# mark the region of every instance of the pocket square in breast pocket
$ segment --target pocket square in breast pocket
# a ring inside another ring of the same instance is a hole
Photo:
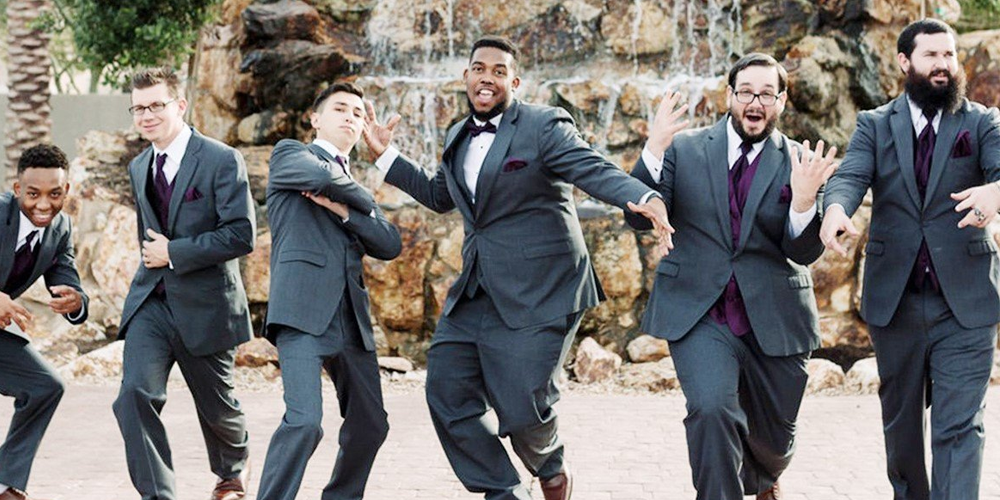
[[[787,204],[791,202],[792,198],[792,191],[790,185],[785,184],[781,189],[779,195],[779,203],[783,204]]]
[[[970,130],[964,129],[959,134],[957,138],[953,149],[952,156],[954,158],[963,158],[972,155],[972,148],[970,134]]]
[[[507,159],[503,165],[502,170],[503,173],[513,172],[524,168],[528,165],[527,161],[517,158],[512,157],[512,158]]]
[[[185,202],[189,202],[199,200],[204,196],[194,187],[190,187],[185,193],[183,198]]]

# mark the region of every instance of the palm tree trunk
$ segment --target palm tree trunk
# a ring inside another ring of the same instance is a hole
[[[9,98],[6,113],[6,171],[5,184],[9,186],[15,178],[17,162],[24,150],[34,145],[51,140],[51,128],[49,99],[50,95],[51,65],[49,54],[49,42],[52,34],[34,28],[32,24],[39,14],[50,7],[49,0],[9,0],[7,7],[8,26]]]

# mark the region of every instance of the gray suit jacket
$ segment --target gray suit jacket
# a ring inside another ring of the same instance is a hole
[[[71,222],[66,214],[60,213],[45,230],[36,262],[28,280],[19,288],[12,291],[11,298],[17,298],[42,275],[47,286],[64,285],[75,289],[82,295],[83,305],[83,314],[73,320],[69,320],[69,315],[63,315],[73,324],[81,324],[87,319],[89,298],[82,288],[75,264]],[[18,200],[9,192],[0,195],[0,286],[6,283],[13,266],[20,221]],[[29,340],[23,334],[14,334]]]
[[[292,140],[281,140],[272,152],[267,192],[267,208],[272,237],[270,297],[266,321],[268,338],[274,343],[275,326],[284,325],[318,336],[327,331],[344,293],[348,293],[365,346],[370,352],[375,350],[369,310],[369,299],[362,276],[362,257],[366,254],[385,261],[395,258],[401,252],[401,241],[397,230],[385,217],[368,192],[347,177],[337,165],[329,166],[333,160],[321,147]],[[302,191],[319,191],[336,200],[350,200],[350,216],[346,223],[338,216],[301,195]],[[369,211],[357,210],[355,206],[371,206]]]
[[[819,347],[818,314],[808,265],[822,254],[823,246],[818,236],[820,217],[818,213],[798,238],[791,238],[787,231],[790,196],[789,185],[791,169],[790,140],[776,130],[765,144],[743,213],[739,245],[733,249],[729,207],[727,119],[723,118],[713,126],[678,134],[664,155],[661,178],[656,187],[666,201],[671,224],[677,231],[674,237],[676,248],[660,261],[642,325],[643,332],[673,341],[683,338],[710,309],[722,294],[731,276],[735,274],[755,336],[764,353],[770,356],[785,356],[805,353]],[[631,174],[652,186],[652,180],[641,158]],[[649,221],[626,211],[626,219],[635,229],[650,229]]]
[[[174,188],[170,202],[167,228],[161,227],[146,190],[152,182],[151,167],[153,156],[152,147],[146,149],[129,164],[129,171],[136,207],[139,242],[147,240],[146,229],[150,228],[170,239],[169,253],[173,267],[149,269],[140,264],[130,287],[123,310],[119,338],[125,338],[130,320],[162,278],[166,288],[166,300],[178,323],[183,343],[192,354],[202,356],[229,349],[249,340],[252,332],[246,294],[240,275],[238,258],[251,252],[255,243],[256,224],[246,167],[241,154],[234,149],[194,131],[174,181]]]
[[[517,328],[538,324],[594,306],[604,297],[591,264],[577,215],[573,192],[574,185],[602,201],[623,208],[628,201],[637,202],[650,190],[604,158],[580,138],[570,116],[560,108],[515,102],[503,115],[494,142],[485,159],[476,187],[475,204],[471,204],[465,194],[463,167],[460,156],[467,136],[462,120],[448,131],[441,163],[436,173],[427,173],[407,157],[400,156],[387,173],[386,181],[402,189],[429,208],[442,213],[457,208],[464,218],[463,271],[448,295],[443,314],[449,315],[470,277],[474,263],[479,269],[481,285],[486,289],[507,326]]]
[[[873,209],[866,254],[861,314],[868,323],[880,327],[888,325],[896,310],[909,279],[922,239],[926,240],[945,299],[959,323],[966,328],[984,327],[1000,322],[1000,300],[997,289],[998,272],[997,246],[986,230],[972,227],[958,229],[957,224],[965,215],[954,210],[956,203],[949,195],[968,188],[1000,180],[1000,112],[966,100],[955,113],[944,113],[938,130],[925,200],[921,204],[915,176],[915,135],[906,94],[878,108],[861,113],[842,164],[828,184],[824,205],[839,204],[852,216],[870,186],[874,192]]]

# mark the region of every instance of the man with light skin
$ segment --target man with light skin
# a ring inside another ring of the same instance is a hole
[[[309,145],[288,138],[277,143],[270,159],[267,198],[268,218],[272,235],[270,293],[266,322],[267,338],[277,346],[281,368],[286,411],[269,444],[257,500],[295,500],[309,459],[322,439],[323,400],[320,375],[325,369],[336,388],[343,423],[339,434],[339,451],[331,478],[321,494],[322,500],[361,499],[376,455],[386,437],[389,427],[383,406],[378,365],[361,260],[366,255],[383,260],[394,259],[401,251],[400,235],[368,193],[352,179],[348,158],[366,123],[362,89],[351,82],[337,82],[316,97],[310,119],[317,138]]]
[[[772,56],[751,52],[735,63],[729,73],[727,99],[729,113],[713,126],[681,133],[686,106],[675,109],[680,97],[667,93],[651,123],[649,140],[631,175],[658,189],[667,204],[677,247],[660,260],[640,330],[667,340],[686,401],[687,415],[684,420],[693,481],[698,500],[739,500],[753,494],[759,500],[782,499],[779,478],[792,459],[795,446],[795,424],[808,378],[806,364],[811,351],[820,346],[817,308],[808,265],[822,254],[823,246],[818,236],[821,221],[817,203],[821,187],[835,170],[836,147],[825,152],[822,139],[812,151],[808,141],[799,146],[776,129],[787,99],[786,71]],[[651,229],[647,220],[626,212],[626,221],[636,229]]]
[[[584,311],[604,298],[585,246],[573,196],[574,186],[607,203],[639,212],[657,226],[663,244],[670,246],[670,229],[661,197],[603,157],[581,139],[568,113],[560,108],[523,103],[513,98],[520,84],[517,47],[506,38],[487,36],[474,42],[463,77],[471,115],[447,131],[442,162],[436,172],[428,172],[390,145],[398,115],[382,125],[370,104],[365,139],[388,183],[399,187],[427,207],[441,213],[457,209],[464,219],[463,270],[450,290],[428,354],[427,399],[436,432],[455,473],[469,491],[483,493],[486,499],[531,499],[500,440],[508,436],[514,451],[531,474],[538,478],[545,500],[563,500],[571,498],[573,479],[559,434],[554,404],[559,400],[558,377]],[[500,427],[491,426],[484,417],[492,408]]]
[[[968,500],[979,498],[984,439],[983,415],[996,341],[996,326],[1000,318],[997,246],[985,228],[996,216],[1000,201],[1000,111],[965,100],[965,75],[958,61],[954,30],[942,21],[926,19],[911,24],[902,31],[897,41],[897,62],[905,78],[905,93],[882,107],[861,113],[841,166],[826,188],[826,212],[820,235],[827,247],[845,256],[847,251],[837,237],[840,233],[859,234],[851,219],[869,188],[874,192],[865,263],[860,315],[868,323],[878,367],[888,475],[896,500]],[[931,478],[925,463],[926,408],[930,407]]]
[[[202,135],[185,123],[183,117],[187,107],[178,75],[168,68],[142,69],[132,76],[130,113],[140,134],[152,144],[128,165],[142,257],[124,304],[119,337],[124,339],[122,386],[113,407],[124,441],[130,478],[143,500],[178,500],[169,445],[160,413],[166,401],[166,383],[171,369],[176,362],[191,391],[208,451],[210,469],[218,478],[210,496],[214,500],[234,500],[245,497],[249,471],[245,419],[233,392],[233,375],[236,346],[252,338],[246,293],[240,276],[238,258],[253,251],[256,225],[245,164],[238,151]]]
[[[45,144],[29,148],[20,157],[12,193],[0,195],[0,393],[15,398],[15,409],[5,442],[0,447],[0,500],[32,500],[25,492],[32,463],[43,435],[63,394],[63,382],[56,371],[31,344],[26,332],[33,316],[15,300],[41,276],[53,298],[48,305],[54,313],[62,315],[72,324],[82,324],[87,318],[88,298],[81,288],[79,276],[75,266],[71,224],[67,215],[61,213],[69,190],[67,157],[58,147]]]

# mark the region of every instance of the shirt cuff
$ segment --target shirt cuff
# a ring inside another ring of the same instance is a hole
[[[662,158],[656,157],[647,147],[643,147],[641,156],[644,163],[650,176],[655,183],[659,183],[662,170]]]
[[[381,172],[385,173],[389,170],[400,154],[399,150],[393,146],[391,144],[376,161],[375,165]]]
[[[655,191],[649,191],[641,197],[638,204],[641,205],[646,203],[653,197],[657,197],[661,196]]]
[[[66,319],[71,322],[79,320],[84,314],[86,308],[82,305],[79,310],[74,313],[69,313],[65,315]]]
[[[801,213],[796,212],[793,208],[789,207],[788,229],[789,235],[792,239],[799,237],[810,223],[814,217],[817,211],[817,204],[814,202],[809,209]]]

